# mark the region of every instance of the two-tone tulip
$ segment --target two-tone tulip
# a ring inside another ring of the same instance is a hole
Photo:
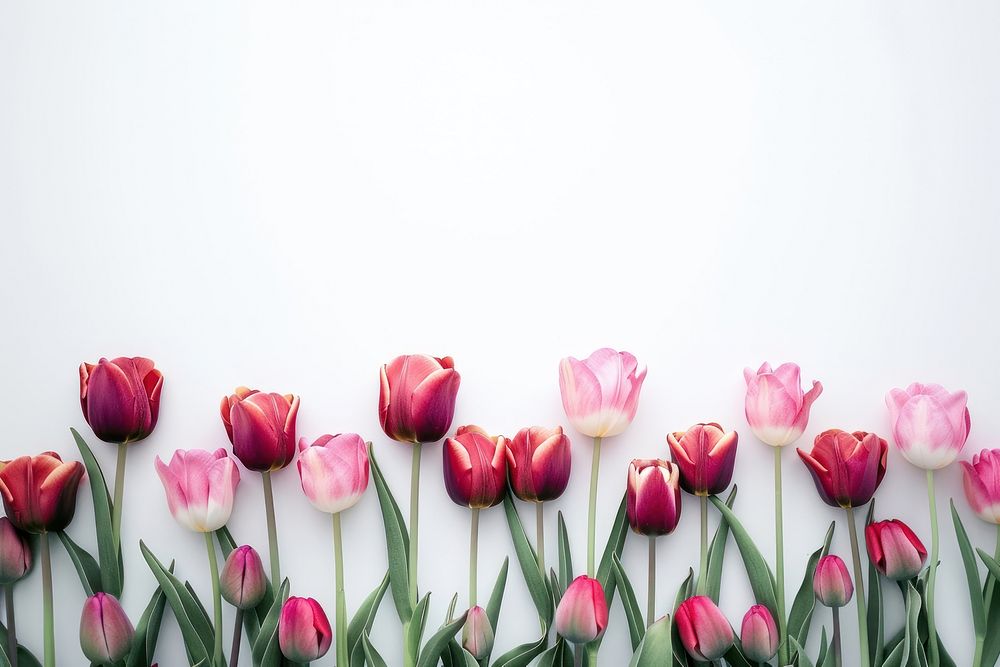
[[[1000,449],[985,449],[974,455],[971,462],[962,462],[964,491],[969,504],[978,517],[987,522],[1000,525]]]
[[[556,499],[565,491],[569,480],[571,467],[571,447],[570,440],[559,425],[551,429],[539,426],[521,429],[514,437],[506,443],[508,478],[513,493],[522,500],[530,502],[544,502]]]
[[[32,555],[31,548],[26,535],[14,526],[12,522],[6,517],[0,517],[0,585],[9,585],[15,583],[26,575],[31,568],[32,562]]]
[[[494,632],[488,616],[486,610],[478,605],[469,610],[463,630],[462,637],[462,646],[477,660],[482,660],[488,656],[492,650],[494,642]]]
[[[123,444],[142,440],[152,432],[156,425],[163,379],[161,372],[155,368],[152,360],[141,357],[130,358],[120,357],[110,360],[103,358],[96,364],[83,363],[80,367],[80,399],[84,417],[97,437],[106,442]]]
[[[46,452],[37,456],[23,456],[7,462],[0,462],[0,491],[7,516],[14,526],[25,532],[35,534],[59,531],[67,527],[74,517],[79,484],[84,474],[84,466],[78,461],[63,461],[55,452]]]
[[[814,381],[809,392],[803,392],[800,383],[800,370],[798,365],[793,363],[780,364],[775,370],[766,362],[755,372],[748,368],[743,371],[747,386],[745,409],[747,421],[756,437],[762,442],[773,447],[783,447],[796,441],[803,433],[808,421],[811,405],[822,392],[822,383]]]
[[[135,633],[133,626],[117,599],[109,594],[99,592],[86,600],[81,617],[80,630],[80,642],[82,650],[87,659],[94,663],[105,665],[114,663],[124,658],[129,654]]]
[[[926,470],[936,470],[951,464],[962,450],[968,437],[970,426],[970,416],[967,407],[967,395],[965,391],[950,392],[940,385],[913,383],[905,389],[894,388],[888,393],[885,400],[889,410],[894,440],[901,453],[911,464]]]
[[[683,601],[675,613],[675,622],[682,645],[693,660],[709,662],[720,659],[734,645],[735,637],[732,627],[721,611],[708,596],[694,596]]]
[[[862,506],[870,501],[885,475],[888,446],[885,440],[873,433],[858,431],[851,433],[837,429],[830,429],[816,436],[812,451],[808,453],[800,449],[796,450],[813,477],[817,490],[824,502],[834,507],[853,508]]]
[[[158,455],[155,460],[156,469],[165,491],[168,507],[175,520],[183,526],[197,532],[206,533],[214,531],[224,526],[231,516],[236,488],[240,480],[240,473],[234,461],[230,458],[225,450],[221,448],[213,452],[202,450],[176,450],[168,464],[164,464]]]
[[[310,662],[324,656],[329,650],[332,640],[332,630],[327,617],[320,604],[312,598],[290,597],[283,605],[279,619],[278,630],[279,647],[284,657],[294,662]]]
[[[223,598],[230,604],[236,608],[242,610],[252,609],[258,606],[266,594],[267,580],[261,559],[257,551],[249,545],[243,545],[233,550],[229,555],[220,574],[220,591]]]
[[[635,459],[630,464],[628,472],[626,502],[627,517],[633,532],[648,536],[657,536],[671,533],[676,527],[680,518],[681,502],[678,467],[670,462],[662,459]]]
[[[673,459],[679,470],[681,488],[691,494],[701,496],[718,494],[724,491],[730,484],[733,475],[737,448],[738,437],[735,431],[726,433],[718,423],[699,423],[685,431],[671,433],[666,437]]]
[[[352,433],[333,435],[322,435],[310,444],[304,437],[299,443],[300,454],[297,464],[303,491],[314,507],[323,512],[335,514],[350,508],[360,500],[369,483],[369,462],[366,443],[360,435]]]
[[[768,661],[777,654],[780,638],[778,628],[773,616],[767,607],[763,605],[757,604],[750,607],[743,619],[741,626],[740,639],[744,656],[752,662],[763,663]]]
[[[444,481],[449,496],[456,504],[474,509],[486,508],[499,504],[502,500],[505,492],[507,471],[506,442],[502,436],[491,436],[479,427],[470,425],[459,428],[455,437],[446,439],[443,455]]]
[[[400,442],[415,443],[436,442],[445,436],[452,423],[460,378],[450,357],[438,358],[420,354],[399,356],[381,368],[379,407],[380,425],[388,437]]]
[[[836,555],[826,555],[819,560],[816,567],[813,580],[813,588],[816,599],[826,607],[835,608],[846,606],[853,596],[854,588],[851,576],[844,561]]]
[[[560,600],[556,611],[554,624],[558,635],[575,644],[585,644],[599,638],[603,635],[608,623],[608,610],[604,590],[598,580],[581,574],[572,581]]]
[[[564,411],[576,430],[591,437],[598,438],[610,437],[622,433],[633,420],[637,410],[640,391],[646,375],[646,368],[640,369],[636,358],[628,352],[619,352],[610,348],[601,348],[582,361],[569,356],[560,362],[560,388]]]
[[[870,523],[866,528],[865,537],[869,558],[879,572],[888,578],[897,581],[908,580],[919,574],[927,560],[927,551],[923,544],[906,523],[896,519]]]
[[[258,472],[269,472],[282,469],[289,465],[294,457],[296,448],[295,429],[299,398],[290,394],[267,393],[240,386],[230,395],[223,398],[220,407],[221,418],[233,448],[233,453],[247,469]]]

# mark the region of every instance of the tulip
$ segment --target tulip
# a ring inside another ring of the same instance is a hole
[[[641,535],[656,536],[670,534],[676,527],[680,516],[681,502],[678,467],[670,462],[660,459],[634,459],[629,466],[627,485],[627,511],[628,519],[633,531]]]
[[[80,628],[80,642],[82,650],[87,659],[94,663],[107,665],[123,659],[129,654],[135,633],[134,628],[117,599],[111,595],[100,592],[87,599],[82,612]]]
[[[872,433],[860,431],[850,433],[837,429],[830,429],[817,436],[811,454],[799,449],[798,453],[812,474],[817,490],[824,502],[834,507],[854,508],[868,504],[885,475],[888,445],[885,440]]]
[[[223,448],[212,452],[201,450],[176,450],[168,466],[157,456],[155,460],[156,469],[164,488],[169,509],[175,520],[183,526],[196,532],[210,533],[224,526],[228,521],[232,512],[235,491],[240,479],[239,470]]]
[[[121,357],[110,360],[103,358],[96,364],[83,363],[80,367],[80,396],[84,417],[98,438],[106,442],[124,444],[142,440],[152,433],[157,421],[160,395],[163,379],[161,372],[155,368],[152,360],[141,357],[130,358]]]
[[[756,604],[751,607],[745,615],[742,622],[740,637],[744,656],[752,662],[766,662],[775,656],[778,650],[779,634],[777,626],[771,613],[765,605]]]
[[[315,508],[326,513],[335,514],[350,508],[359,501],[369,482],[369,463],[366,443],[359,434],[322,435],[310,445],[305,438],[299,440],[300,455],[297,464],[304,493]]]
[[[608,610],[603,588],[598,580],[582,575],[573,580],[561,598],[555,614],[555,627],[558,634],[568,641],[577,644],[586,644],[599,638],[603,635],[608,623]]]
[[[730,484],[734,469],[738,437],[735,431],[726,433],[718,423],[700,423],[693,426],[685,432],[675,432],[668,435],[667,440],[674,461],[679,468],[681,488],[688,493],[699,496],[713,495],[723,492]]]
[[[381,383],[379,407],[380,424],[387,435],[394,440],[416,444],[440,440],[448,431],[452,421],[460,378],[450,357],[438,358],[420,354],[399,356],[381,368]]]
[[[686,651],[694,660],[710,662],[721,658],[733,646],[735,639],[733,629],[721,611],[708,596],[694,596],[681,603],[675,614],[675,624],[682,643]]]
[[[15,527],[7,517],[0,517],[0,585],[9,586],[24,577],[31,568],[32,556],[30,545],[25,535]]]
[[[935,470],[945,467],[954,461],[964,446],[969,433],[970,423],[966,392],[962,391],[951,393],[939,385],[914,383],[904,389],[893,389],[886,396],[894,438],[901,454],[912,464],[926,470]]]
[[[488,657],[493,648],[494,640],[494,632],[487,614],[483,608],[478,605],[469,610],[463,631],[462,640],[462,646],[477,660],[482,660]]]
[[[551,429],[539,426],[521,429],[507,444],[506,450],[508,467],[508,478],[513,493],[522,500],[539,503],[557,499],[566,489],[570,475],[571,463],[570,441],[559,425]]]
[[[928,553],[921,541],[905,523],[896,519],[870,523],[866,528],[865,535],[867,548],[870,559],[880,573],[892,580],[901,581],[913,578],[922,570],[927,559]]]
[[[53,452],[46,452],[37,456],[22,456],[10,461],[0,463],[0,490],[7,516],[16,528],[26,532],[36,534],[64,530],[74,518],[78,487],[84,473],[84,466],[78,461],[63,462],[59,455]]]
[[[220,574],[220,585],[222,597],[230,604],[239,610],[253,609],[259,605],[266,593],[267,581],[260,556],[254,548],[248,545],[244,545],[233,550],[227,559]]]
[[[961,462],[963,470],[963,483],[966,497],[970,506],[979,518],[989,523],[1000,525],[1000,449],[984,450],[974,455],[971,462]]]
[[[833,608],[846,606],[854,594],[854,587],[846,565],[842,559],[835,555],[827,555],[820,559],[816,567],[813,580],[813,585],[815,596],[824,606]]]
[[[450,497],[458,505],[479,509],[497,505],[502,501],[506,488],[506,440],[501,436],[491,437],[477,426],[465,426],[458,429],[456,436],[445,441],[443,459],[445,487]]]
[[[295,425],[299,402],[298,396],[267,393],[240,386],[233,394],[222,399],[220,410],[224,427],[233,446],[233,453],[247,469],[258,472],[270,472],[282,469],[290,464],[295,454]]]
[[[290,597],[284,604],[281,611],[278,630],[279,644],[283,657],[294,662],[310,662],[324,656],[329,650],[332,640],[332,631],[327,617],[319,603],[312,598]]]

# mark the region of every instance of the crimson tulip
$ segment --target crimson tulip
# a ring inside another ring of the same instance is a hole
[[[83,363],[80,367],[80,399],[84,417],[98,438],[106,442],[125,444],[142,440],[152,432],[157,421],[163,377],[160,371],[154,368],[153,360],[141,357],[120,357],[110,360],[103,358],[96,364]]]
[[[63,462],[58,453],[46,452],[37,456],[22,456],[10,461],[0,463],[0,490],[7,516],[16,527],[26,532],[36,534],[59,531],[67,527],[74,517],[78,487],[84,473],[84,466],[78,461]]]
[[[460,378],[450,357],[439,358],[419,354],[399,356],[381,368],[381,379],[379,405],[380,423],[386,435],[396,441],[413,443],[436,442],[446,435],[452,423]]]
[[[835,555],[828,555],[821,558],[818,562],[814,574],[813,585],[815,596],[824,606],[834,608],[846,606],[854,594],[854,586],[846,565],[842,559]]]
[[[285,658],[294,662],[310,662],[324,656],[330,648],[333,633],[326,615],[319,603],[312,598],[290,597],[283,605],[279,619],[278,634],[280,649]]]
[[[666,535],[674,531],[680,518],[681,502],[678,467],[668,461],[660,459],[635,459],[630,464],[628,474],[626,509],[630,526],[636,533],[648,536]]]
[[[446,439],[443,456],[445,486],[449,495],[456,504],[472,508],[484,508],[496,505],[502,501],[506,488],[506,440],[501,436],[490,437],[482,428],[470,425],[459,428],[455,437]]]
[[[258,472],[269,472],[285,468],[293,460],[296,450],[295,427],[299,401],[298,396],[267,393],[240,386],[232,394],[223,398],[220,407],[222,421],[233,447],[233,453],[247,469]]]
[[[923,544],[907,524],[897,519],[870,523],[866,528],[865,536],[868,553],[871,561],[879,572],[888,578],[897,581],[912,579],[922,570],[927,558],[927,551]]]
[[[675,624],[683,646],[693,660],[710,662],[721,658],[733,646],[735,639],[733,629],[721,611],[708,596],[694,596],[681,603],[675,614]]]
[[[557,608],[554,621],[556,632],[566,640],[575,644],[585,644],[599,638],[603,635],[608,623],[608,609],[604,591],[599,580],[582,575],[573,580],[561,598]]]
[[[811,473],[820,496],[829,505],[842,508],[856,508],[864,505],[870,501],[885,475],[888,446],[886,441],[875,434],[858,431],[851,433],[838,429],[830,429],[818,435],[815,440],[812,452],[807,453],[801,449],[796,450]]]
[[[508,478],[513,493],[522,500],[530,502],[544,502],[556,499],[565,491],[570,476],[571,462],[570,441],[559,425],[551,429],[539,426],[521,429],[507,444],[506,450],[508,467]]]
[[[734,469],[738,437],[735,431],[726,433],[718,423],[699,423],[683,432],[675,432],[668,435],[667,440],[673,459],[679,470],[681,488],[691,494],[701,496],[722,493],[730,484]]]

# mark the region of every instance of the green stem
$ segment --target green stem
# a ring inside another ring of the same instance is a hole
[[[708,556],[708,495],[700,495],[701,531],[700,558],[700,563],[699,574],[696,591],[698,595],[705,595],[707,588]]]
[[[927,486],[931,523],[931,536],[932,540],[929,571],[926,589],[928,633],[928,663],[935,666],[940,663],[938,640],[936,629],[934,605],[934,597],[937,567],[939,558],[939,534],[935,495],[934,470],[927,470],[926,474],[927,480]]]
[[[544,580],[547,576],[545,567],[544,512],[544,503],[540,501],[536,503],[536,540],[537,560],[539,571]]]
[[[271,583],[274,590],[278,589],[281,584],[279,555],[271,476],[270,471],[264,471],[262,476],[268,537],[271,577]]]
[[[4,592],[7,622],[8,644],[8,655],[11,667],[18,667],[17,643],[16,634],[16,624],[14,608],[13,588],[14,584],[11,583],[4,586]]]
[[[469,589],[469,608],[475,607],[477,603],[478,555],[479,521],[480,508],[471,508],[470,550]]]
[[[867,622],[866,598],[859,545],[854,508],[846,507],[851,546],[855,585],[855,600],[857,611],[859,630],[859,643],[861,658],[860,664],[867,667],[870,663],[868,629]],[[870,585],[879,585],[877,580]]]
[[[44,661],[44,667],[56,667],[53,605],[53,593],[50,550],[48,532],[41,533],[40,541],[43,593]]]
[[[984,598],[984,606],[988,613],[992,602],[992,598],[994,594],[996,578],[989,574],[988,577]],[[994,554],[994,559],[1000,561],[1000,525],[998,525],[996,532],[996,542]]]
[[[596,576],[595,542],[596,536],[596,522],[597,492],[599,473],[600,459],[601,437],[595,437],[594,442],[590,486],[588,533],[588,576],[592,578]]]
[[[230,667],[238,667],[241,646],[242,634],[242,629],[244,613],[243,609],[236,608],[235,621],[233,633],[233,638],[230,661]]]
[[[117,461],[112,511],[112,525],[113,543],[120,552],[121,546],[121,526],[123,503],[124,485],[128,447],[127,442],[118,444]]]
[[[652,625],[655,619],[656,576],[656,536],[649,536],[648,541],[648,566],[647,611],[646,626],[648,627]]]
[[[222,607],[218,566],[214,540],[212,531],[204,533],[206,544],[211,577],[214,611],[214,665],[225,665],[223,652]]]
[[[409,515],[410,523],[408,559],[408,591],[411,610],[415,608],[417,604],[418,589],[417,584],[419,513],[419,489],[420,479],[421,443],[415,443],[412,447],[410,495],[410,511]],[[416,665],[417,656],[407,639],[409,627],[409,621],[403,624],[403,661],[405,667],[412,667]]]
[[[833,635],[832,639],[835,667],[842,667],[842,652],[839,607],[832,607],[833,623]]]
[[[335,567],[336,599],[336,666],[349,665],[347,635],[347,618],[344,573],[341,521],[340,512],[332,514]]]
[[[774,447],[774,489],[776,553],[776,565],[777,605],[779,633],[779,665],[788,665],[789,649],[787,638],[787,619],[785,613],[785,596],[783,538],[782,483],[781,472],[781,447]]]

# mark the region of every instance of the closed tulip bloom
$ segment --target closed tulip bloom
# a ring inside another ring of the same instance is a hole
[[[668,435],[667,439],[674,461],[679,469],[681,486],[686,492],[700,496],[722,493],[730,484],[734,470],[738,437],[735,431],[726,433],[718,423],[700,423],[693,426],[685,432],[675,432]]]
[[[487,614],[483,608],[478,605],[469,610],[462,636],[462,646],[477,660],[481,660],[487,657],[492,650],[494,642],[494,632]]]
[[[267,581],[260,556],[255,549],[248,545],[244,545],[233,550],[228,557],[220,574],[220,588],[222,597],[230,604],[238,609],[246,610],[255,608],[263,599],[266,593]]]
[[[885,474],[888,446],[885,440],[872,433],[860,431],[850,433],[837,429],[831,429],[817,435],[812,452],[807,453],[801,449],[796,450],[813,477],[817,490],[824,502],[834,507],[855,508],[869,503]]]
[[[309,662],[323,657],[329,650],[332,640],[332,630],[326,615],[319,603],[312,598],[290,597],[283,605],[279,620],[278,635],[281,652],[285,658],[294,662]]]
[[[853,596],[854,588],[852,580],[846,565],[842,559],[835,555],[828,555],[821,558],[818,562],[814,574],[813,585],[815,596],[824,606],[833,608],[846,606]]]
[[[348,509],[359,501],[369,483],[369,462],[366,443],[360,435],[352,433],[334,435],[322,435],[310,445],[304,438],[299,441],[300,455],[297,464],[304,493],[312,504],[320,511],[332,514]]]
[[[473,508],[487,508],[498,504],[502,501],[506,488],[506,443],[502,436],[491,437],[478,426],[464,426],[459,428],[455,437],[446,439],[443,455],[444,479],[447,492],[456,504]]]
[[[224,526],[231,516],[236,488],[240,480],[240,473],[234,461],[229,457],[224,449],[219,449],[214,452],[203,450],[176,450],[168,465],[163,463],[157,455],[155,462],[156,469],[165,490],[168,506],[174,518],[182,525],[196,532],[212,532]]]
[[[814,381],[810,390],[804,393],[801,387],[799,366],[793,363],[786,363],[773,370],[766,362],[755,372],[748,368],[744,372],[747,388],[745,407],[746,418],[754,434],[759,440],[772,447],[783,447],[796,441],[803,433],[807,424],[811,405],[822,392],[821,382]]]
[[[646,374],[646,368],[640,369],[636,358],[628,352],[619,352],[610,348],[601,348],[582,361],[569,356],[560,362],[560,388],[564,411],[576,430],[590,437],[610,437],[622,433],[633,420],[637,410],[640,391]]]
[[[777,652],[780,638],[777,626],[771,613],[766,606],[758,604],[752,606],[745,615],[742,622],[740,637],[744,656],[752,662],[766,662],[775,656]]]
[[[968,437],[970,426],[970,416],[967,407],[967,394],[963,391],[949,392],[939,385],[914,383],[904,389],[892,389],[886,397],[895,442],[901,453],[911,464],[926,470],[936,470],[951,464],[962,450]]]
[[[452,423],[460,378],[450,357],[439,358],[418,354],[399,356],[381,368],[379,408],[380,425],[388,437],[400,442],[417,443],[436,442],[445,436]]]
[[[82,650],[87,659],[98,664],[105,665],[113,663],[124,658],[129,654],[134,636],[134,627],[116,598],[102,591],[87,599],[82,612],[80,628],[80,641]]]
[[[233,453],[247,469],[258,472],[269,472],[285,468],[293,460],[296,446],[295,427],[299,401],[297,396],[263,392],[239,386],[233,394],[222,399],[220,410],[224,427],[233,446]]]
[[[563,433],[563,429],[559,425],[552,429],[538,426],[521,429],[512,440],[507,441],[506,451],[508,467],[508,478],[514,494],[522,500],[532,502],[543,502],[553,500],[562,495],[568,484],[571,467],[571,447],[569,438]]]
[[[984,450],[974,455],[971,462],[962,462],[964,490],[970,506],[980,518],[987,522],[1000,525],[1000,449]]]
[[[80,398],[84,417],[97,437],[106,442],[118,443],[135,442],[143,439],[152,433],[157,421],[160,396],[163,380],[161,372],[155,368],[152,360],[141,357],[130,358],[120,357],[110,360],[103,358],[96,364],[83,363],[80,367]]]
[[[596,579],[582,575],[573,580],[560,600],[555,616],[555,627],[558,634],[574,644],[585,644],[599,638],[603,635],[608,623],[608,610],[604,592],[600,582]]]
[[[708,596],[694,596],[682,602],[675,614],[675,623],[682,643],[689,656],[698,661],[713,661],[719,659],[733,646],[735,639],[733,629],[721,611]]]
[[[53,452],[46,452],[37,456],[23,456],[7,462],[0,462],[0,491],[7,516],[16,528],[32,534],[60,531],[67,527],[74,517],[79,484],[84,474],[84,466],[78,461],[63,462],[59,455]]]
[[[921,541],[906,524],[898,519],[870,523],[865,529],[865,536],[868,553],[871,561],[879,572],[890,579],[899,581],[913,578],[921,571],[927,559],[927,552]]]
[[[0,517],[0,585],[9,585],[21,579],[31,569],[32,557],[30,545],[25,534],[18,530],[7,517]]]
[[[680,518],[681,504],[678,467],[668,461],[660,459],[635,459],[630,464],[628,473],[626,510],[630,526],[636,533],[648,536],[669,535],[676,527]]]

